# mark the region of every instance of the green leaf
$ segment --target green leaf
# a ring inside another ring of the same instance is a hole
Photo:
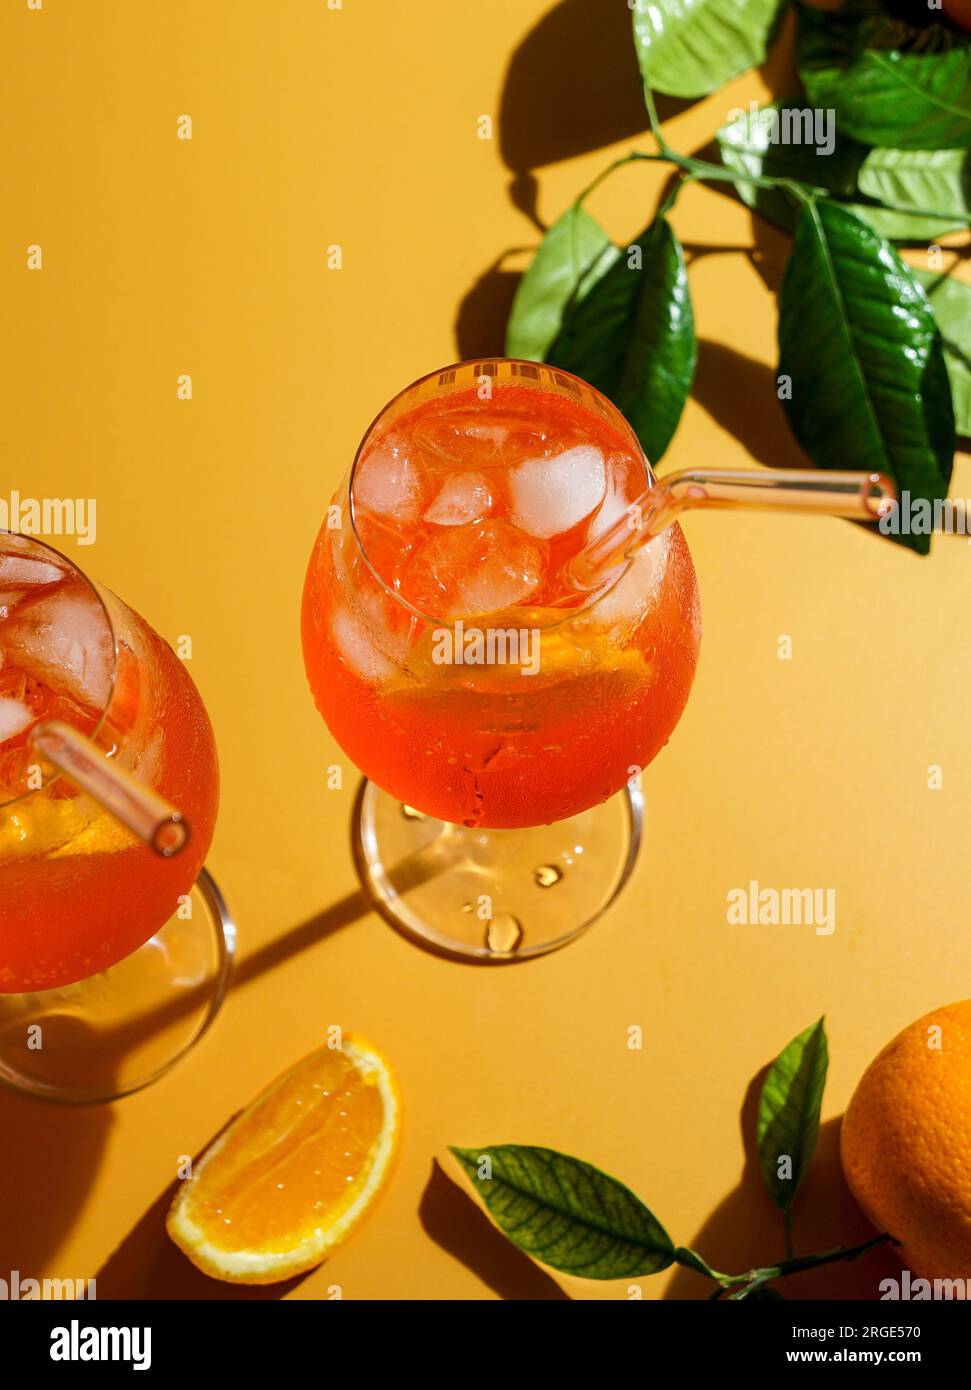
[[[791,382],[791,399],[782,394],[783,404],[796,437],[819,467],[885,472],[914,498],[945,498],[953,461],[954,418],[940,334],[924,291],[890,245],[846,209],[826,201],[807,207],[801,215],[780,293],[778,374]],[[902,534],[894,538],[925,554],[930,548],[928,535]]]
[[[929,209],[950,214],[946,219],[925,218],[906,213],[886,212],[880,222],[873,216],[866,218],[878,233],[892,239],[925,240],[967,226],[971,217],[971,154],[962,149],[924,150],[882,149],[871,150],[861,164],[858,183],[861,193],[893,208]]]
[[[762,1090],[757,1120],[757,1145],[764,1184],[773,1202],[783,1213],[788,1211],[807,1170],[817,1143],[820,1111],[828,1064],[828,1056],[824,1020],[820,1019],[793,1039],[771,1065]],[[786,1179],[778,1174],[779,1160],[789,1158],[792,1176]]]
[[[922,150],[905,150],[880,148],[869,151],[860,169],[858,183],[860,191],[884,203],[906,207],[930,209],[947,213],[954,217],[956,226],[966,225],[971,217],[971,153],[962,149]]]
[[[546,355],[549,362],[577,374],[612,399],[633,426],[649,460],[656,464],[664,453],[678,423],[692,383],[698,350],[682,248],[667,219],[661,215],[565,314],[562,329]]]
[[[923,244],[954,230],[962,224],[954,218],[934,218],[911,212],[885,208],[874,202],[847,202],[842,205],[868,224],[877,235],[893,242],[912,245]]]
[[[667,1268],[674,1259],[674,1245],[653,1214],[626,1186],[589,1164],[546,1148],[516,1145],[502,1145],[476,1149],[451,1148],[503,1233],[524,1252],[559,1270],[586,1278],[603,1279],[653,1274]],[[483,1160],[491,1165],[491,1178],[479,1177]]]
[[[945,162],[965,159],[964,151],[934,151],[932,157],[942,162],[934,191],[924,190],[927,201],[917,195],[916,184],[908,192],[900,178],[891,191],[889,179],[878,181],[876,156],[893,155],[909,158],[916,152],[876,151],[825,126],[817,131],[813,122],[824,115],[795,100],[773,104],[745,113],[720,129],[717,138],[723,164],[733,172],[757,177],[762,175],[799,180],[831,194],[886,239],[922,243],[964,224],[963,214],[943,219],[884,209],[874,203],[856,202],[861,192],[883,202],[875,188],[899,195],[885,199],[897,204],[947,210],[952,206],[953,188],[949,194],[942,185]],[[736,191],[745,204],[788,232],[794,231],[800,209],[782,190],[761,188],[740,179]],[[862,171],[869,164],[871,172],[866,190],[861,186]],[[824,153],[830,133],[834,136],[829,155]]]
[[[914,274],[925,289],[942,336],[946,363],[951,389],[957,432],[963,436],[971,436],[971,286],[948,276],[927,271],[915,270]]]
[[[512,307],[506,333],[506,356],[543,361],[561,326],[564,313],[570,304],[581,299],[621,254],[594,218],[579,205],[573,205],[548,230],[530,266],[519,285]]]
[[[763,61],[788,0],[635,0],[633,18],[635,46],[644,82],[653,89],[678,97],[693,98],[708,94],[732,78]]]
[[[853,138],[875,146],[923,149],[971,147],[971,37],[942,22],[918,27],[890,15],[876,0],[859,0],[834,14],[800,4],[796,59],[801,80],[813,107],[835,108],[839,128]]]

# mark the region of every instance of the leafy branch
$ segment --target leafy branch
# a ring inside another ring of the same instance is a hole
[[[931,503],[948,495],[956,431],[971,433],[971,287],[955,280],[928,276],[903,262],[891,242],[912,242],[971,225],[971,38],[936,20],[911,25],[889,15],[879,0],[848,0],[836,16],[794,4],[798,21],[796,56],[805,96],[740,115],[716,133],[721,164],[675,150],[667,140],[656,108],[655,91],[690,97],[706,94],[765,57],[789,4],[787,0],[654,0],[634,7],[634,39],[644,79],[645,102],[656,151],[633,151],[610,164],[551,226],[517,292],[507,330],[507,353],[571,369],[608,395],[630,419],[650,460],[656,465],[671,441],[692,385],[698,351],[684,253],[669,219],[682,189],[693,181],[732,186],[745,203],[795,236],[780,295],[776,393],[797,439],[818,467],[865,468],[890,474],[900,492]],[[676,176],[646,230],[625,248],[615,245],[585,207],[586,200],[617,168],[639,161],[671,165]],[[906,529],[894,537],[922,554],[930,550],[930,535]],[[837,117],[823,148],[815,141],[817,117]],[[928,147],[916,149],[908,121],[914,121]]]
[[[894,1238],[884,1232],[859,1245],[794,1257],[791,1247],[791,1208],[815,1150],[828,1055],[823,1019],[795,1037],[771,1064],[761,1093],[757,1126],[757,1143],[764,1186],[785,1217],[787,1258],[733,1275],[715,1269],[697,1251],[675,1244],[652,1211],[626,1186],[589,1163],[547,1148],[510,1144],[474,1149],[452,1147],[452,1151],[499,1228],[520,1250],[562,1272],[596,1280],[653,1275],[675,1264],[710,1279],[715,1286],[710,1298],[733,1301],[783,1296],[771,1286],[776,1280],[833,1263],[851,1261]]]

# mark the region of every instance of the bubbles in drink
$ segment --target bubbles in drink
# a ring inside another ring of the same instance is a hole
[[[601,504],[606,492],[606,472],[603,453],[591,445],[580,445],[549,458],[545,457],[525,460],[512,470],[509,480],[512,521],[532,536],[549,538],[570,530],[581,522]]]

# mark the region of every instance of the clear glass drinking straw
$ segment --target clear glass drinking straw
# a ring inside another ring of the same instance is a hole
[[[62,721],[46,721],[37,725],[29,734],[29,742],[40,756],[51,763],[74,784],[84,791],[162,857],[171,858],[185,848],[190,836],[190,826],[175,807],[153,789],[135,778],[79,731]]]
[[[685,510],[704,508],[774,510],[832,516],[874,522],[896,502],[897,492],[889,479],[879,472],[796,470],[692,470],[676,472],[645,491],[616,523],[570,561],[569,577],[579,590],[600,587],[609,572],[666,529]]]

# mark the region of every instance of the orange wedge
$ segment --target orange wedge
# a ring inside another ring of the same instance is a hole
[[[309,1054],[270,1085],[211,1145],[179,1190],[167,1217],[167,1233],[195,1265],[211,1276],[235,1283],[265,1284],[283,1280],[313,1268],[354,1229],[374,1203],[387,1180],[397,1151],[400,1125],[400,1100],[390,1065],[368,1041],[349,1034],[339,1049],[325,1046]]]

